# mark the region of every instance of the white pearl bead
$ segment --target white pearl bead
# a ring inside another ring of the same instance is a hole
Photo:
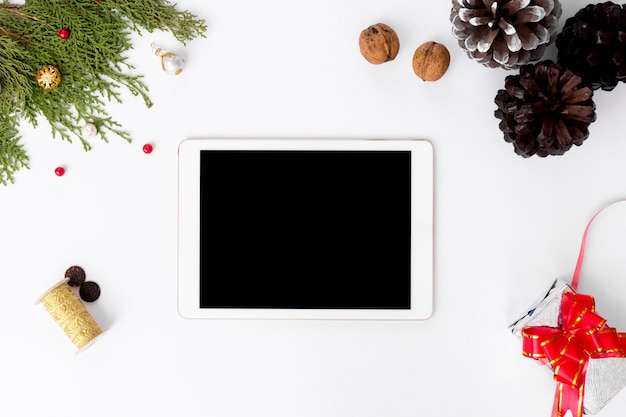
[[[166,54],[162,56],[162,67],[165,72],[170,75],[179,75],[183,71],[184,61],[183,59],[174,54]]]
[[[98,132],[97,128],[94,124],[90,123],[86,123],[82,128],[82,132],[83,136],[87,137],[91,137],[95,136]]]

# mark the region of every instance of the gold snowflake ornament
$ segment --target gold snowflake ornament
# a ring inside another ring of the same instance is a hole
[[[45,65],[37,71],[37,81],[39,85],[46,90],[51,90],[55,88],[60,84],[61,78],[61,74],[57,68],[51,65]]]

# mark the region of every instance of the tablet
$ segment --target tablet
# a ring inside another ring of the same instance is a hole
[[[178,309],[181,317],[195,319],[318,319],[422,320],[431,316],[433,304],[433,148],[427,140],[266,139],[187,139],[179,145],[178,212]]]

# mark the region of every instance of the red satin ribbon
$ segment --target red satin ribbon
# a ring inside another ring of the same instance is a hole
[[[571,286],[576,292],[579,283],[582,267],[585,251],[587,236],[591,225],[597,216],[606,209],[614,204],[626,202],[626,199],[621,199],[609,203],[601,208],[595,212],[588,222],[585,228],[582,239],[581,243],[578,257],[572,279]]]
[[[613,328],[607,326],[605,319],[595,313],[595,303],[592,296],[566,292],[562,296],[560,311],[560,322],[558,327],[538,326],[524,328],[522,332],[523,340],[523,354],[540,362],[549,364],[554,371],[554,376],[557,386],[552,417],[562,417],[569,408],[574,417],[581,417],[583,413],[584,386],[588,361],[592,358],[626,357],[626,333],[619,333]]]

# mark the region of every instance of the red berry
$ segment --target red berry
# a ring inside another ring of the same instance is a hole
[[[70,35],[70,33],[69,29],[65,28],[64,28],[59,31],[58,36],[62,39],[68,39]]]
[[[62,167],[60,166],[56,168],[55,171],[54,171],[57,176],[63,176],[65,173],[65,169]]]
[[[148,154],[152,153],[153,149],[153,147],[152,145],[148,143],[143,146],[143,152],[147,154]]]

